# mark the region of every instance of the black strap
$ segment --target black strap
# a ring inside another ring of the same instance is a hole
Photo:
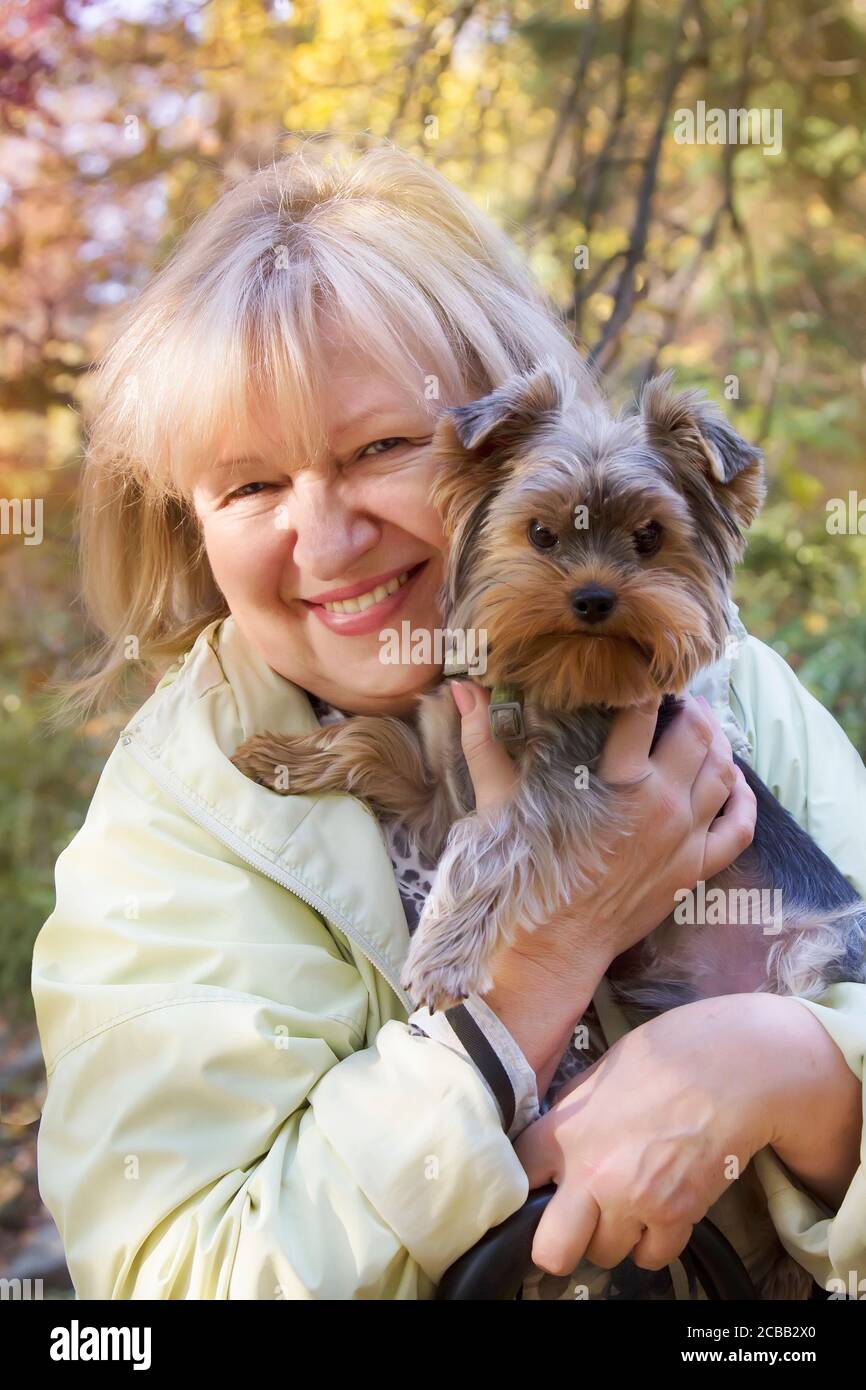
[[[458,1004],[445,1011],[445,1017],[467,1052],[489,1084],[502,1112],[504,1131],[508,1133],[514,1121],[516,1104],[514,1091],[506,1069],[487,1038],[463,1004]]]
[[[530,1192],[526,1203],[497,1227],[491,1229],[447,1270],[440,1280],[436,1296],[440,1300],[483,1301],[516,1299],[525,1279],[532,1269],[531,1251],[536,1229],[545,1208],[556,1191],[554,1184]],[[695,1225],[688,1246],[680,1257],[684,1266],[691,1266],[708,1300],[754,1301],[759,1297],[739,1256],[723,1234],[705,1217]]]

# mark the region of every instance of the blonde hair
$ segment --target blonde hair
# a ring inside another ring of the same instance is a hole
[[[210,571],[187,487],[191,465],[207,458],[238,426],[256,438],[262,399],[274,403],[292,455],[309,457],[323,446],[324,425],[317,403],[324,380],[322,312],[333,314],[348,342],[373,355],[384,371],[413,390],[433,371],[443,407],[484,394],[510,375],[551,356],[573,375],[588,372],[559,316],[507,236],[440,172],[383,139],[301,135],[297,148],[229,188],[189,230],[128,313],[91,375],[87,411],[88,436],[79,517],[83,594],[90,615],[104,637],[86,675],[66,687],[67,710],[104,704],[129,669],[129,639],[146,674],[160,674],[226,606]],[[424,364],[414,359],[409,344],[424,343]]]

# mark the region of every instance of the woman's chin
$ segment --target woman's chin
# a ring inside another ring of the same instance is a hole
[[[351,669],[344,672],[338,681],[345,707],[355,709],[359,712],[406,713],[413,707],[415,698],[441,680],[442,666],[417,664],[385,664],[374,655],[370,660],[358,660],[352,663]]]
[[[366,700],[386,702],[401,698],[408,700],[434,685],[441,679],[444,657],[439,648],[442,644],[441,629],[435,625],[442,620],[428,611],[414,612],[399,614],[399,621],[388,623],[368,634],[344,637],[319,629],[314,646],[318,671],[344,693],[344,700],[351,693]]]

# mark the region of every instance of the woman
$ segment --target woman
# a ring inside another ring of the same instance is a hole
[[[654,1271],[675,1258],[710,1207],[760,1278],[780,1253],[767,1212],[787,1248],[818,1281],[866,1272],[866,1179],[859,1163],[866,994],[862,985],[835,986],[821,1003],[745,995],[693,1004],[623,1035],[573,1093],[548,1106],[549,1085],[578,1025],[618,1027],[603,982],[609,962],[666,916],[676,891],[727,866],[751,839],[755,805],[731,761],[731,740],[855,883],[864,890],[865,770],[844,735],[772,652],[751,639],[702,677],[682,716],[649,756],[655,712],[641,708],[619,716],[605,751],[604,776],[631,784],[636,829],[614,866],[542,931],[515,934],[485,998],[466,1001],[470,1032],[416,1009],[399,986],[423,865],[405,864],[398,826],[382,825],[352,796],[278,796],[238,774],[228,759],[244,738],[267,729],[302,732],[348,712],[406,714],[440,668],[379,661],[382,630],[435,631],[443,538],[428,496],[436,415],[549,354],[579,374],[580,360],[508,240],[438,173],[386,145],[332,159],[323,143],[307,139],[297,154],[237,185],[194,227],[137,303],[98,370],[83,498],[84,588],[107,643],[81,700],[109,691],[134,655],[151,668],[177,658],[111,754],[82,829],[57,863],[57,906],[36,942],[32,988],[50,1083],[39,1136],[40,1191],[59,1228],[80,1298],[428,1298],[447,1266],[551,1177],[560,1185],[535,1239],[539,1267],[565,1274],[584,1257],[607,1269],[632,1251],[637,1267]],[[488,737],[484,692],[455,690],[479,809],[510,793],[510,760]]]

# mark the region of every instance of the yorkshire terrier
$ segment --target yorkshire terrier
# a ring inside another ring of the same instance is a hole
[[[645,386],[636,413],[614,417],[596,394],[589,398],[553,363],[519,374],[476,402],[444,412],[432,441],[439,467],[433,493],[448,540],[442,608],[447,631],[487,633],[487,667],[478,682],[494,689],[490,718],[516,764],[516,792],[507,804],[478,813],[461,748],[459,717],[445,683],[420,696],[412,718],[358,716],[301,737],[261,734],[240,747],[232,760],[244,773],[275,789],[291,792],[349,791],[383,815],[398,816],[423,852],[439,866],[411,945],[403,980],[414,1001],[436,1010],[491,987],[494,956],[519,926],[532,931],[579,897],[602,852],[628,831],[627,790],[601,780],[596,768],[614,711],[654,698],[661,704],[657,739],[697,673],[723,655],[729,630],[729,587],[747,530],[763,501],[762,457],[699,392],[673,392],[668,373]],[[724,903],[705,924],[681,925],[676,913],[612,966],[611,981],[622,1006],[640,1018],[701,997],[754,990],[816,998],[834,981],[864,981],[866,907],[841,873],[743,761],[736,759],[759,804],[752,846],[705,888],[704,902]],[[783,905],[772,926],[753,908],[763,889]]]

